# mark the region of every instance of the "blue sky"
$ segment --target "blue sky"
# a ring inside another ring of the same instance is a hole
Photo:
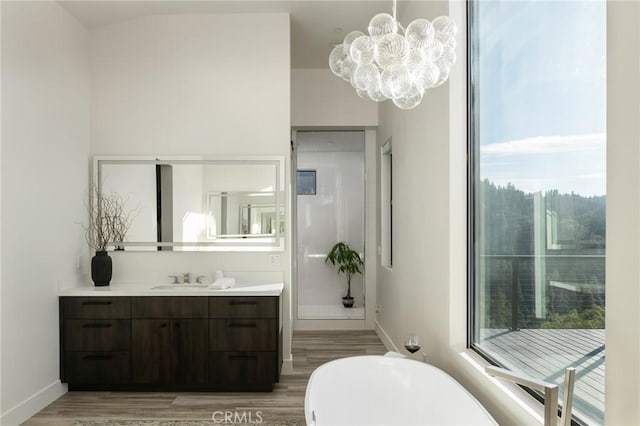
[[[489,1],[480,2],[478,26],[480,43],[479,93],[481,161],[480,175],[500,185],[511,183],[527,192],[552,189],[586,195],[603,195],[606,187],[606,3],[602,0],[564,1]]]

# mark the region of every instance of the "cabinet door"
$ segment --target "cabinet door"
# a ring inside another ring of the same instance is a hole
[[[209,351],[274,351],[277,347],[277,331],[276,320],[272,319],[211,319],[209,325],[210,329],[209,340]]]
[[[171,383],[171,335],[170,320],[156,319],[136,319],[132,321],[132,381],[136,384],[167,384]]]
[[[279,306],[278,297],[247,297],[249,296],[233,297],[216,296],[214,297],[209,297],[209,318],[278,318]]]
[[[130,344],[131,340],[130,331],[130,320],[116,320],[66,319],[63,324],[63,342],[65,351],[117,351],[126,352],[130,350]]]
[[[207,318],[208,310],[207,298],[199,296],[141,296],[131,298],[131,317],[134,318],[148,319],[152,318],[157,319],[172,318],[170,319],[191,318]]]
[[[102,297],[93,296],[89,297],[62,297],[62,302],[63,316],[66,318],[106,319],[129,319],[131,314],[130,298],[122,296],[110,297]]]
[[[126,352],[86,352],[70,351],[64,353],[64,358],[66,377],[67,382],[74,385],[99,385],[99,386],[119,384],[128,384],[130,380],[130,364],[131,362],[130,353]]]
[[[207,383],[207,378],[208,364],[207,360],[208,348],[207,346],[208,324],[207,320],[191,319],[174,319],[171,323],[171,369],[174,382],[177,385],[202,385]]]
[[[276,375],[276,352],[210,352],[210,376],[213,383],[252,390],[270,390]]]

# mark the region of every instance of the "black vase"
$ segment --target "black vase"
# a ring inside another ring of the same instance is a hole
[[[91,261],[91,275],[94,282],[95,286],[108,286],[112,277],[112,260],[106,251],[97,251],[95,255]]]

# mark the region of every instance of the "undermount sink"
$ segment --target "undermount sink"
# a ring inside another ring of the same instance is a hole
[[[207,288],[209,286],[206,284],[169,284],[167,285],[161,285],[155,286],[150,289],[154,290],[202,290]]]

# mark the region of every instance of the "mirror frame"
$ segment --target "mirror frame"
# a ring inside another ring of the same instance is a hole
[[[102,166],[123,164],[158,165],[269,165],[275,166],[275,211],[284,211],[284,232],[277,226],[273,241],[264,242],[258,241],[254,238],[249,238],[244,241],[237,241],[233,242],[224,240],[209,242],[159,242],[155,241],[131,242],[114,242],[131,252],[154,252],[150,250],[135,250],[136,247],[154,248],[167,247],[182,247],[193,248],[193,250],[181,250],[178,252],[285,252],[285,236],[287,228],[287,219],[288,211],[286,203],[287,197],[285,190],[285,161],[284,156],[227,156],[221,157],[199,156],[131,156],[95,155],[92,162],[92,187],[96,191],[91,191],[90,200],[91,205],[96,205],[96,192],[101,193],[102,175]],[[156,249],[157,251],[174,252],[171,250],[162,250]],[[108,251],[114,251],[111,247]]]

